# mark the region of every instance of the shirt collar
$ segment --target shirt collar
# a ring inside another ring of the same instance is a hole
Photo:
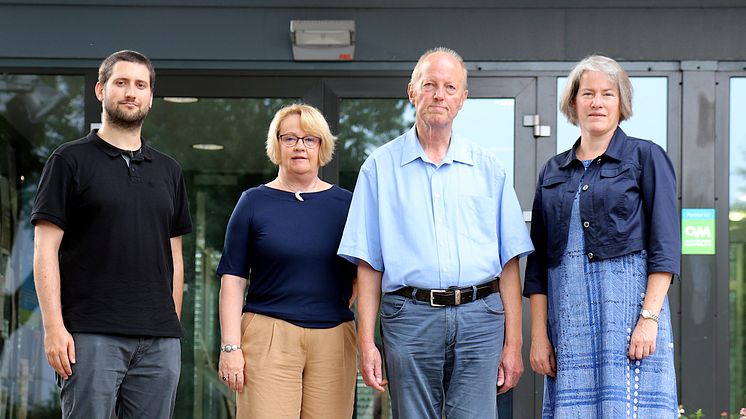
[[[599,157],[603,158],[607,158],[612,160],[621,161],[622,150],[624,146],[624,141],[627,137],[623,130],[618,126],[615,131],[605,152]],[[567,167],[574,161],[577,160],[576,151],[580,144],[580,138],[578,138],[571,149],[567,154],[563,162],[560,166],[561,170]]]
[[[441,164],[450,164],[454,162],[458,162],[470,165],[474,165],[470,144],[468,140],[452,131],[451,135],[451,139],[447,153]],[[426,162],[430,161],[423,149],[419,141],[416,130],[416,126],[413,126],[405,135],[401,155],[401,167],[419,158]]]
[[[119,157],[124,153],[130,154],[127,150],[123,150],[105,141],[97,135],[97,130],[90,131],[89,138],[109,156],[113,158]],[[141,154],[144,160],[152,161],[152,155],[150,147],[145,143],[144,139],[141,138]]]

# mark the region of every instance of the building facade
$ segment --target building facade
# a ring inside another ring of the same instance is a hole
[[[219,339],[217,308],[219,279],[213,274],[221,253],[225,224],[241,191],[272,179],[277,171],[264,156],[265,131],[276,109],[286,103],[304,101],[321,108],[340,140],[334,160],[322,170],[322,178],[352,190],[359,166],[371,150],[412,126],[414,113],[406,98],[406,85],[417,58],[426,49],[443,44],[462,54],[469,70],[469,97],[455,128],[499,153],[510,172],[528,223],[538,169],[551,156],[568,148],[579,134],[558,114],[557,101],[564,79],[576,61],[596,52],[616,59],[629,71],[635,90],[633,117],[622,126],[631,135],[651,139],[665,147],[676,168],[681,210],[698,209],[696,220],[686,211],[682,232],[691,246],[683,249],[681,278],[668,291],[674,320],[679,399],[689,413],[701,408],[708,418],[746,406],[746,125],[746,1],[731,0],[631,0],[624,5],[608,0],[484,0],[314,1],[290,0],[12,1],[0,0],[0,290],[0,418],[58,417],[56,387],[44,355],[42,328],[32,277],[33,228],[27,220],[41,169],[50,152],[63,142],[83,136],[100,118],[100,106],[93,92],[98,64],[105,56],[119,49],[134,49],[149,55],[156,67],[155,103],[142,131],[147,141],[177,159],[184,168],[195,229],[184,241],[186,280],[183,315],[183,366],[176,413],[177,418],[231,418],[233,399],[216,375]],[[354,20],[354,55],[339,61],[295,61],[290,34],[290,20]],[[524,348],[526,372],[511,398],[514,418],[539,417],[543,380],[529,371],[528,303],[524,310]],[[360,385],[356,416],[360,418],[387,417],[387,401]]]

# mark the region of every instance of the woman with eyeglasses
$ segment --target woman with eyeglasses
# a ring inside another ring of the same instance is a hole
[[[356,337],[351,304],[354,298],[355,266],[336,255],[352,196],[350,192],[318,178],[319,168],[331,160],[336,140],[321,113],[310,105],[294,104],[280,109],[270,124],[266,142],[267,156],[279,168],[277,177],[270,182],[243,192],[228,223],[223,254],[216,273],[221,276],[220,305],[221,343],[218,373],[221,380],[232,390],[237,392],[237,418],[348,418],[352,416],[356,378]]]

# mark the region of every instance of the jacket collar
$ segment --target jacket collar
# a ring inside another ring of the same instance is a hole
[[[627,136],[622,129],[618,126],[615,130],[614,134],[607,147],[606,151],[599,157],[603,159],[608,159],[617,161],[621,161],[621,157]],[[565,157],[559,169],[565,169],[574,161],[579,161],[576,156],[576,151],[580,144],[580,138],[578,138],[571,149],[565,155]]]

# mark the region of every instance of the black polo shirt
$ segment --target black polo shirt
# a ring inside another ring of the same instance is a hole
[[[173,267],[170,239],[190,232],[192,228],[182,170],[176,161],[143,143],[141,152],[133,154],[130,164],[122,157],[123,152],[91,132],[88,136],[62,145],[52,153],[43,170],[31,216],[31,223],[41,220],[52,222],[65,231],[59,251],[62,313],[65,325],[70,332],[79,332],[169,337],[181,337],[181,332],[172,297]]]

